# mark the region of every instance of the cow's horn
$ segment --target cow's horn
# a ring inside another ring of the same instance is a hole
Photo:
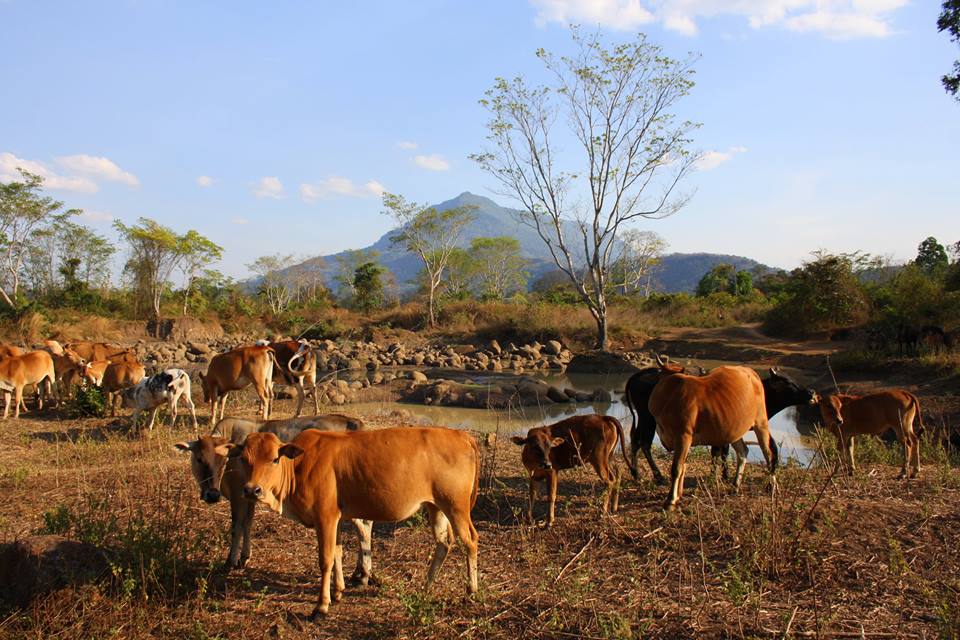
[[[665,366],[669,361],[669,356],[663,356],[657,353],[656,358],[656,359],[659,365],[661,366]]]

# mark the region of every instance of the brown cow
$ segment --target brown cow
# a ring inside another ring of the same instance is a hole
[[[70,397],[72,388],[82,377],[82,370],[86,363],[84,359],[71,349],[64,349],[55,341],[49,340],[44,342],[47,350],[50,354],[53,361],[56,381],[59,390],[58,395],[62,397]]]
[[[295,417],[300,417],[305,397],[305,383],[313,388],[313,399],[315,407],[314,415],[319,414],[319,395],[317,391],[317,360],[315,355],[310,349],[307,341],[303,339],[296,341],[292,340],[286,341],[272,342],[267,345],[274,349],[276,360],[276,365],[273,372],[273,381],[289,384],[297,390],[297,406]]]
[[[625,441],[621,424],[616,418],[593,414],[572,417],[551,425],[531,428],[526,437],[514,436],[510,440],[522,447],[521,460],[529,475],[528,521],[533,522],[533,510],[536,497],[536,481],[545,481],[549,489],[549,512],[547,527],[552,526],[555,519],[555,506],[557,494],[558,471],[580,466],[587,462],[591,464],[602,481],[607,485],[603,507],[603,513],[618,510],[619,490],[619,474],[610,469],[618,441],[628,469],[634,470],[625,450]]]
[[[919,448],[919,436],[924,430],[918,398],[911,393],[901,390],[888,390],[861,396],[837,394],[821,398],[819,404],[820,411],[826,427],[834,433],[838,442],[838,448],[845,451],[849,475],[855,471],[854,448],[854,436],[881,433],[892,427],[904,448],[904,459],[899,478],[907,477],[907,467],[912,464],[911,478],[918,476],[920,471]],[[915,432],[913,426],[915,416],[918,421],[919,427]]]
[[[136,353],[131,349],[101,342],[81,341],[67,344],[66,348],[71,349],[86,361],[90,362],[102,360],[106,360],[117,363],[122,362],[129,362],[133,363],[137,362]]]
[[[101,390],[106,396],[107,403],[110,409],[110,417],[114,416],[116,412],[116,403],[120,399],[119,392],[140,382],[147,375],[144,367],[141,363],[121,362],[117,363],[111,363],[105,368],[99,384]]]
[[[6,344],[0,343],[0,360],[11,356],[15,356],[24,355],[25,351],[20,347],[13,345]]]
[[[236,349],[216,355],[211,360],[206,373],[199,373],[205,400],[211,404],[211,425],[217,422],[218,408],[221,419],[224,413],[227,394],[231,391],[240,390],[253,383],[261,406],[261,416],[264,420],[268,418],[272,383],[273,368],[276,361],[273,349],[265,345],[256,345]]]
[[[255,421],[236,418],[225,418],[218,423],[212,435],[203,436],[194,441],[177,443],[175,449],[191,452],[191,467],[200,491],[200,498],[210,504],[218,502],[222,494],[229,500],[231,512],[231,544],[226,563],[227,570],[244,567],[250,556],[250,534],[256,504],[243,497],[243,482],[238,459],[228,459],[229,448],[244,441],[248,434],[259,431],[273,433],[283,440],[291,440],[308,428],[326,431],[355,431],[365,428],[361,420],[341,414],[328,414],[306,418],[296,418],[285,420]],[[352,524],[357,528],[360,546],[355,570],[352,578],[365,585],[372,579],[372,522],[353,519]]]
[[[464,432],[446,428],[408,427],[346,433],[336,433],[307,430],[287,445],[271,433],[250,433],[244,444],[231,450],[230,457],[241,457],[245,497],[267,503],[272,509],[317,531],[319,563],[322,575],[320,597],[311,617],[315,619],[329,611],[331,574],[336,578],[335,600],[339,600],[343,590],[342,551],[335,539],[340,518],[393,522],[408,518],[425,505],[436,541],[435,552],[427,574],[426,585],[429,589],[452,544],[451,529],[467,551],[468,594],[476,592],[478,535],[469,515],[478,493],[480,454],[475,438]]]
[[[4,419],[8,418],[10,402],[10,391],[14,393],[15,405],[14,418],[19,418],[24,386],[28,384],[36,384],[39,393],[38,400],[38,408],[42,410],[44,397],[52,393],[56,378],[53,361],[49,353],[45,351],[35,351],[18,356],[12,356],[0,361],[0,386],[3,390],[5,398]]]
[[[765,457],[774,484],[777,461],[777,448],[770,435],[765,406],[764,389],[759,375],[749,367],[722,366],[701,377],[677,373],[664,376],[651,393],[648,406],[656,421],[656,430],[664,447],[674,453],[671,471],[671,487],[665,507],[672,510],[682,496],[687,454],[692,445],[722,446],[732,444],[738,459],[735,486],[740,487],[747,455],[747,446],[741,439],[750,429],[756,433],[759,445]]]

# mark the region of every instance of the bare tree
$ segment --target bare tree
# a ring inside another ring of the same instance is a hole
[[[634,41],[607,48],[598,34],[584,38],[575,27],[572,31],[576,52],[572,57],[557,57],[541,49],[537,53],[552,78],[548,84],[536,86],[519,77],[509,81],[499,77],[481,102],[493,117],[488,123],[490,149],[470,157],[501,183],[499,192],[522,203],[521,221],[535,229],[558,267],[569,277],[583,303],[588,307],[597,325],[597,348],[608,348],[607,304],[608,270],[616,252],[618,234],[632,221],[642,218],[660,218],[673,214],[690,199],[675,189],[697,158],[687,147],[697,124],[676,119],[671,110],[693,87],[693,57],[680,61],[670,59],[640,33]],[[564,137],[557,132],[558,124],[566,125],[576,144],[577,154],[564,150]],[[563,162],[579,154],[580,169],[564,169]]]
[[[271,256],[262,256],[246,267],[261,277],[259,290],[266,300],[269,307],[274,314],[279,314],[287,308],[296,295],[296,286],[295,279],[288,271],[296,261],[295,256],[278,254]]]
[[[440,211],[434,208],[407,201],[401,196],[388,193],[383,194],[384,213],[393,217],[398,226],[398,230],[391,238],[391,242],[404,246],[409,251],[414,253],[421,259],[428,282],[428,320],[431,327],[436,325],[435,302],[437,288],[441,285],[443,273],[458,245],[463,230],[473,219],[473,207],[458,207]]]
[[[621,251],[611,271],[613,278],[611,286],[625,294],[642,291],[645,296],[649,295],[654,271],[661,262],[663,253],[668,244],[664,238],[655,232],[635,229],[628,229],[621,234]]]

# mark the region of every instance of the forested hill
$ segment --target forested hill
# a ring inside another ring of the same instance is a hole
[[[475,207],[473,220],[462,235],[461,244],[466,247],[475,237],[510,236],[519,240],[522,253],[530,262],[531,282],[556,268],[543,242],[532,228],[518,222],[518,211],[501,206],[485,197],[466,192],[434,206],[440,210],[463,206]],[[656,275],[657,289],[670,292],[694,290],[699,279],[717,263],[732,263],[737,269],[769,268],[745,257],[706,253],[688,254],[674,253],[664,257],[663,265]],[[391,271],[402,288],[414,279],[421,266],[417,257],[392,244],[389,232],[370,245],[361,249],[378,251],[380,263]],[[334,287],[332,280],[340,253],[305,260],[304,265],[325,274],[328,286]]]

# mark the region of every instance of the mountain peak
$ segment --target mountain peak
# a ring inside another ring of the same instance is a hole
[[[455,197],[436,205],[437,210],[444,210],[457,207],[466,206],[472,206],[484,209],[498,209],[502,208],[489,198],[472,193],[467,190]]]

